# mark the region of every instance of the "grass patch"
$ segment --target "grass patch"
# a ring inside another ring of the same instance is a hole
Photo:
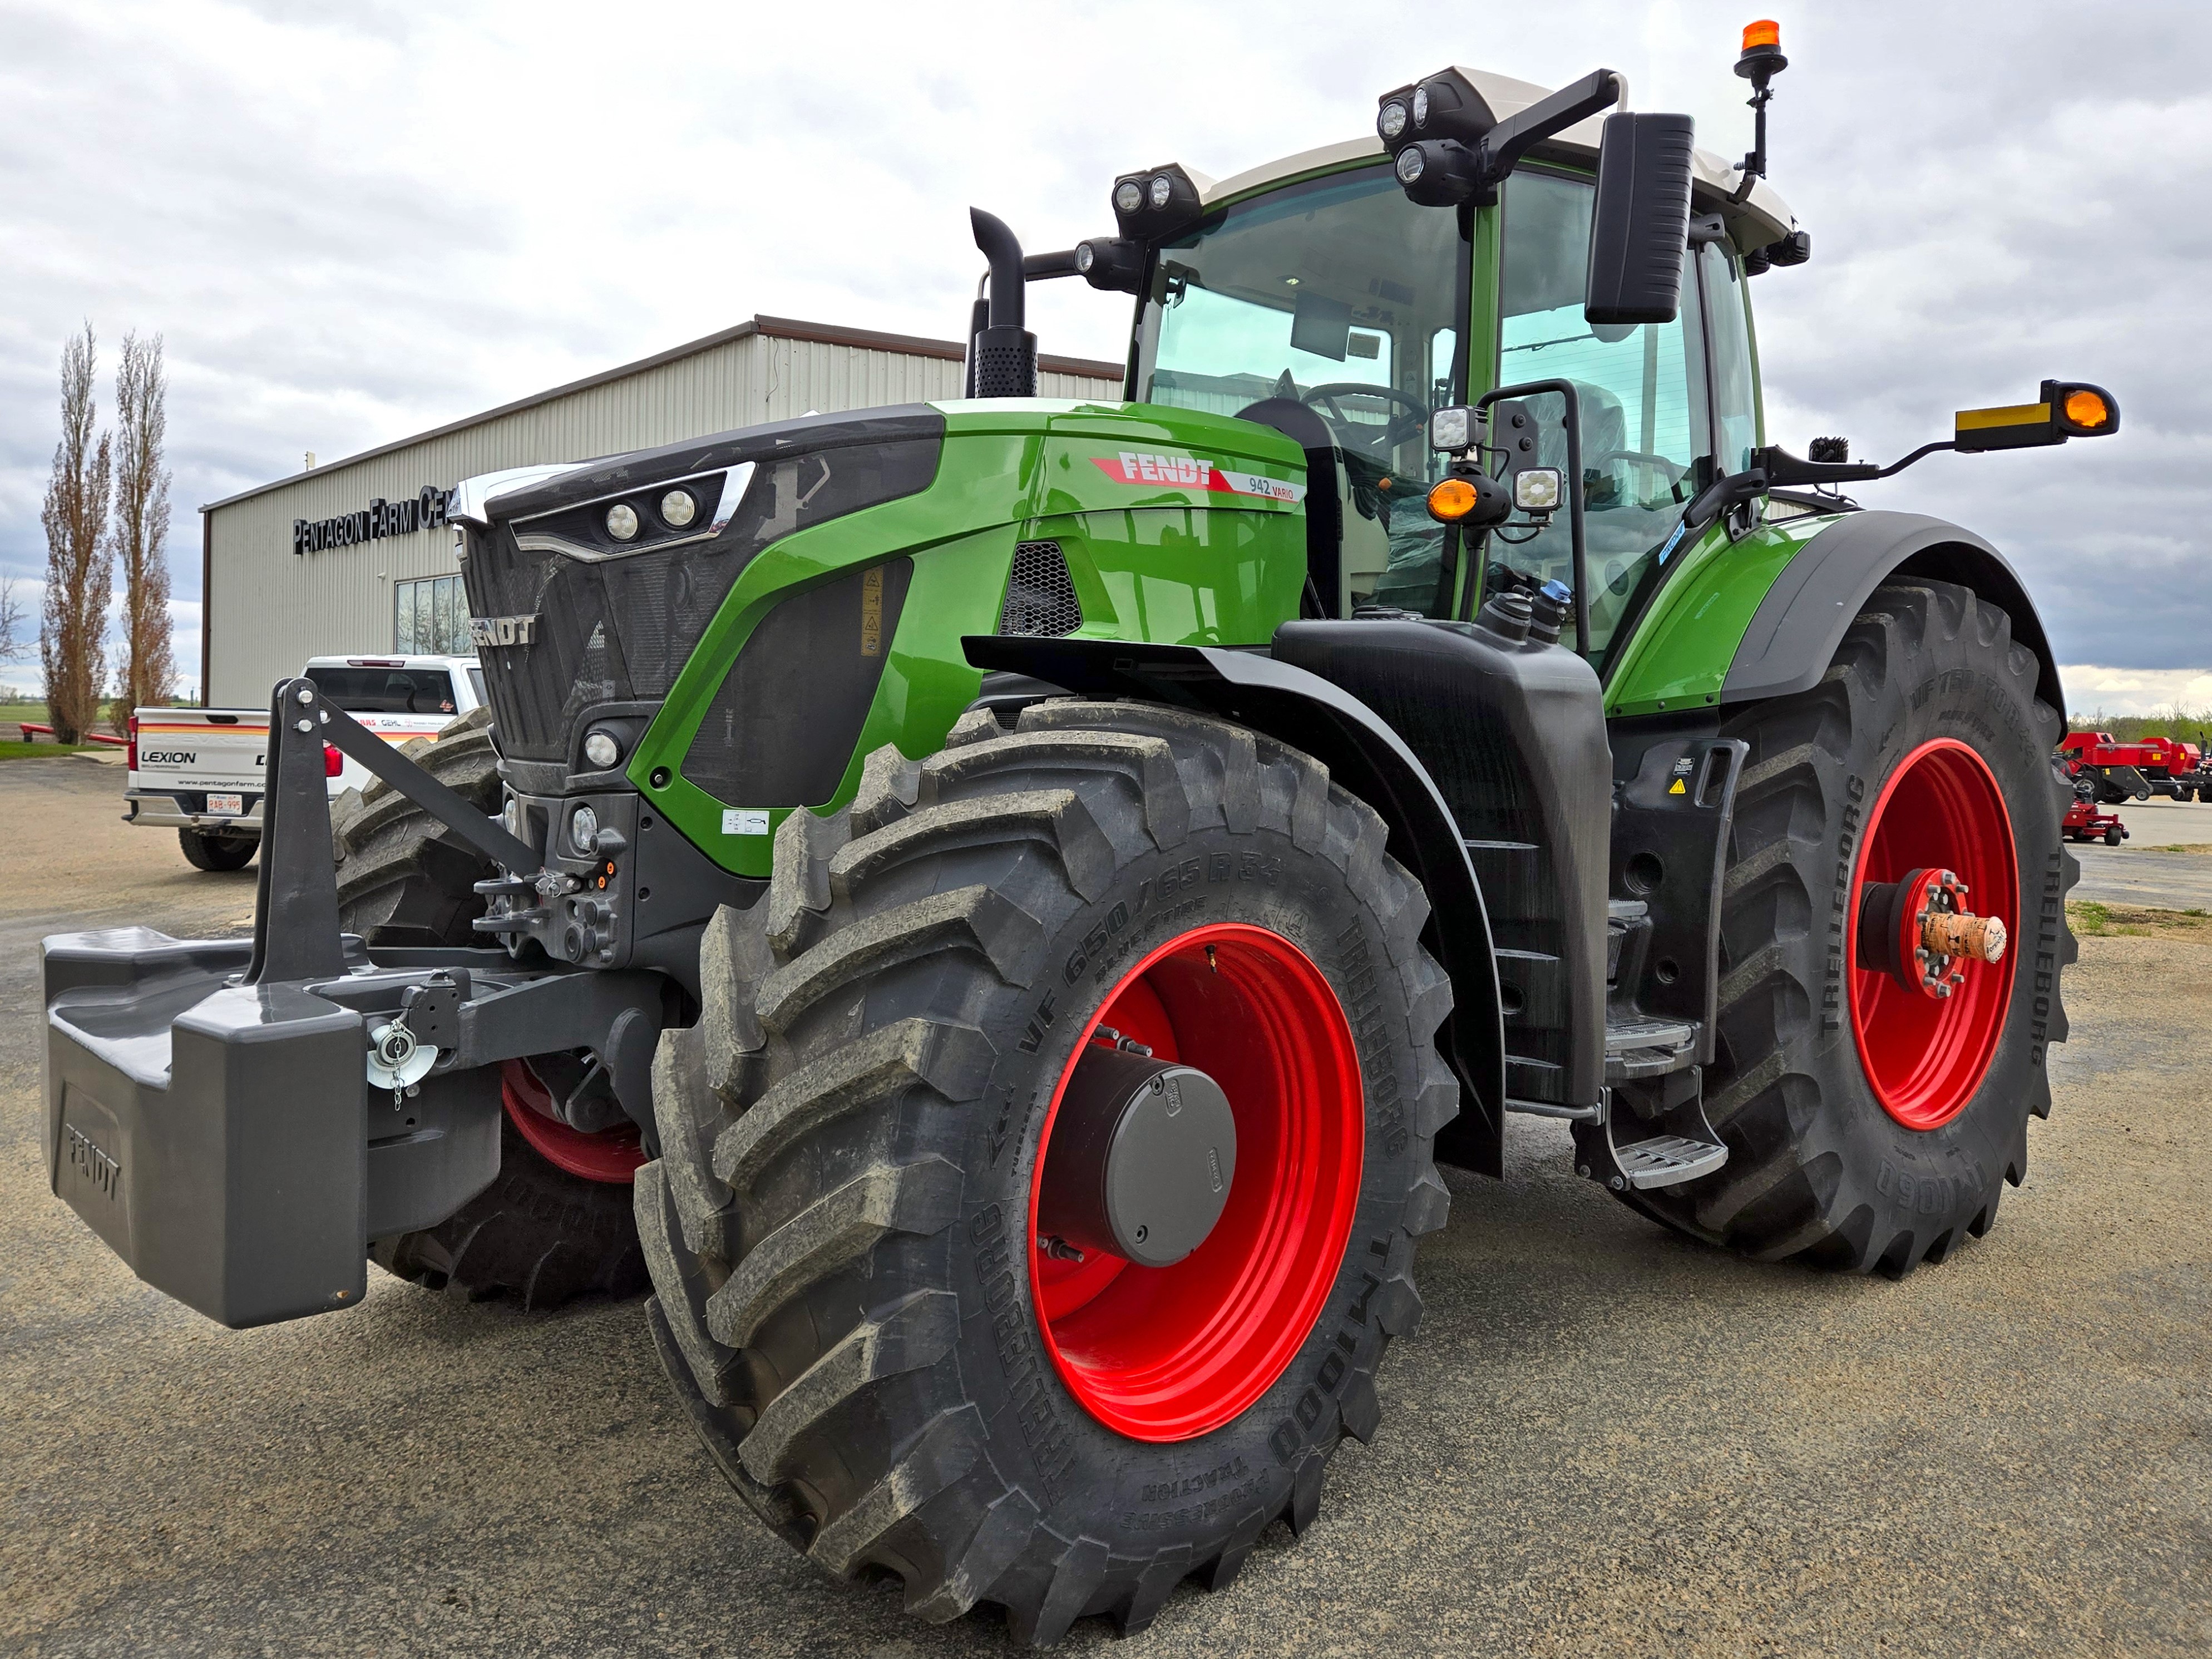
[[[2160,845],[2138,849],[2170,853],[2198,854],[2212,854],[2212,843],[2183,843]]]
[[[2183,939],[2189,942],[2212,944],[2212,915],[2203,908],[2172,910],[2087,901],[2069,902],[2066,908],[2070,927],[2078,938],[2151,937]]]
[[[2075,713],[2069,720],[2069,730],[2107,732],[2120,743],[2134,742],[2148,736],[2165,736],[2204,746],[2212,744],[2212,709],[2191,709],[2177,704],[2159,714],[2142,715],[2112,715],[2102,713]]]
[[[28,759],[70,755],[81,752],[95,745],[64,745],[50,742],[30,742],[0,740],[0,761],[16,759]]]

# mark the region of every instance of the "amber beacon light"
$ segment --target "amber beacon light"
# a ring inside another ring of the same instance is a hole
[[[1479,503],[1480,497],[1475,487],[1464,477],[1447,477],[1432,488],[1428,495],[1427,505],[1432,518],[1445,523],[1455,522],[1468,516]]]

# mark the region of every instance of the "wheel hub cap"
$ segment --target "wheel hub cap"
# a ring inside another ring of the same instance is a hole
[[[2011,1003],[2015,957],[2008,948],[2020,911],[2018,860],[2009,816],[1996,777],[1978,753],[1955,738],[1937,738],[1918,746],[1899,763],[1865,815],[1844,936],[1844,988],[1852,1031],[1868,1082],[1885,1111],[1909,1129],[1938,1129],[1965,1109],[1989,1073]]]
[[[1056,1259],[1082,1261],[1091,1253],[1118,1256],[1139,1267],[1166,1267],[1188,1257],[1211,1234],[1228,1200],[1236,1160],[1236,1128],[1231,1108],[1218,1084],[1204,1072],[1127,1048],[1093,1042],[1079,1058],[1056,1120],[1054,1155],[1038,1197],[1039,1243]]]
[[[1062,1071],[1041,1133],[1030,1192],[1030,1267],[1040,1333],[1054,1366],[1074,1398],[1098,1421],[1136,1440],[1172,1443],[1203,1435],[1239,1417],[1277,1381],[1306,1341],[1343,1266],[1359,1196],[1365,1133],[1364,1090],[1349,1019],[1320,968],[1285,937],[1259,927],[1224,922],[1190,930],[1149,952],[1111,987]],[[1182,1109],[1165,1110],[1171,1085]]]
[[[1968,886],[1948,869],[1919,869],[1896,883],[1864,883],[1860,902],[1858,947],[1860,967],[1888,972],[1905,989],[1941,1001],[1966,985],[1968,963],[2002,961],[2008,941],[2004,923],[1999,918],[1974,915],[1967,908]]]

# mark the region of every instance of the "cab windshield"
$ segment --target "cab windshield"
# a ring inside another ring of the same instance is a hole
[[[1315,179],[1229,208],[1161,249],[1139,332],[1138,396],[1144,401],[1232,415],[1273,398],[1307,406],[1326,424],[1339,449],[1345,527],[1337,614],[1369,602],[1434,610],[1443,572],[1443,531],[1425,513],[1425,491],[1439,465],[1426,447],[1426,419],[1432,408],[1455,401],[1462,384],[1461,330],[1466,307],[1466,249],[1455,214],[1411,204],[1385,165]]]

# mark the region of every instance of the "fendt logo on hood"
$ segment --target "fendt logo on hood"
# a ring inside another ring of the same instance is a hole
[[[1093,457],[1095,464],[1111,478],[1127,484],[1152,483],[1256,497],[1292,505],[1303,500],[1304,486],[1245,471],[1228,470],[1201,458],[1121,450],[1116,458]]]
[[[528,647],[534,643],[540,617],[537,614],[528,615],[471,618],[469,627],[471,643],[480,649],[509,646]]]

